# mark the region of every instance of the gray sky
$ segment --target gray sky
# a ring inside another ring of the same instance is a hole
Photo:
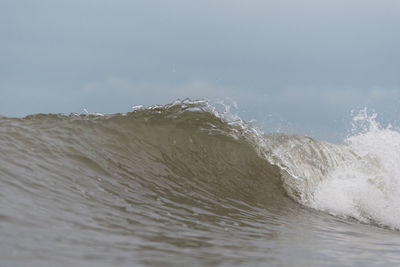
[[[351,120],[350,110],[358,110],[366,106],[382,114],[385,119],[395,124],[400,104],[400,2],[396,0],[327,0],[245,0],[143,0],[118,1],[92,0],[46,1],[0,0],[0,114],[6,116],[20,116],[36,113],[81,113],[85,107],[88,111],[110,113],[131,111],[132,106],[143,104],[147,105],[164,104],[187,97],[215,101],[229,96],[239,103],[239,115],[247,120],[257,119],[265,131],[285,130],[337,141],[346,134]]]

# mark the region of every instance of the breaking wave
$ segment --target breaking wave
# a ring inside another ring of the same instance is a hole
[[[236,116],[229,117],[218,112],[206,102],[185,100],[164,106],[147,107],[139,106],[131,113],[107,115],[98,114],[70,115],[41,114],[18,118],[0,117],[1,146],[0,163],[0,221],[2,237],[9,246],[23,248],[31,244],[21,244],[7,225],[19,225],[29,233],[33,228],[50,242],[66,238],[72,243],[91,242],[94,233],[100,231],[119,240],[121,245],[131,242],[118,234],[130,235],[149,242],[156,240],[155,229],[164,229],[163,237],[179,247],[180,238],[168,236],[168,231],[175,227],[190,227],[198,231],[198,236],[191,238],[189,246],[205,245],[200,235],[204,229],[211,232],[227,225],[244,225],[249,221],[256,221],[261,214],[288,212],[293,208],[293,202],[335,215],[400,230],[400,212],[397,207],[400,203],[400,133],[389,127],[383,128],[364,110],[355,119],[355,123],[366,126],[348,138],[344,144],[334,144],[315,140],[309,137],[287,134],[265,134],[242,121]],[[50,234],[47,228],[55,228]]]

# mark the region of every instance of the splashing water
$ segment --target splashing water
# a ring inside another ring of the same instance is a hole
[[[358,130],[353,131],[353,135],[347,138],[346,142],[350,148],[359,156],[357,160],[347,161],[343,161],[336,169],[329,173],[325,179],[318,185],[313,195],[311,206],[317,209],[323,210],[335,215],[355,218],[363,222],[370,222],[386,226],[393,228],[400,229],[400,183],[400,133],[394,130],[391,125],[383,128],[376,120],[378,114],[371,114],[370,116],[365,108],[358,115],[354,117],[354,123],[353,128]]]

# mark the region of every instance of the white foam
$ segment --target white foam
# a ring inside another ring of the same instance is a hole
[[[400,133],[394,130],[390,125],[387,127],[381,127],[376,121],[376,114],[368,115],[366,110],[362,110],[354,119],[355,125],[359,132],[354,134],[346,140],[349,146],[359,157],[355,160],[345,161],[327,175],[316,187],[311,197],[310,206],[317,209],[326,211],[332,214],[347,217],[352,217],[364,222],[372,222],[392,228],[400,229]]]
[[[87,115],[102,116],[106,116],[102,113],[94,112],[95,113],[89,112],[85,107],[83,110],[86,114]]]

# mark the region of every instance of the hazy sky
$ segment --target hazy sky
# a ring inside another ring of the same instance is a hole
[[[396,0],[277,0],[273,1],[263,0],[142,0],[117,1],[106,0],[49,1],[0,0],[0,114],[4,116],[20,116],[36,113],[81,113],[85,107],[88,111],[110,113],[131,111],[133,106],[141,104],[149,105],[164,104],[187,97],[215,101],[229,96],[239,104],[239,115],[248,120],[256,118],[266,131],[274,131],[278,128],[322,138],[333,140],[345,135],[351,119],[350,110],[358,110],[365,106],[380,112],[385,119],[395,122],[400,110],[400,1]]]

